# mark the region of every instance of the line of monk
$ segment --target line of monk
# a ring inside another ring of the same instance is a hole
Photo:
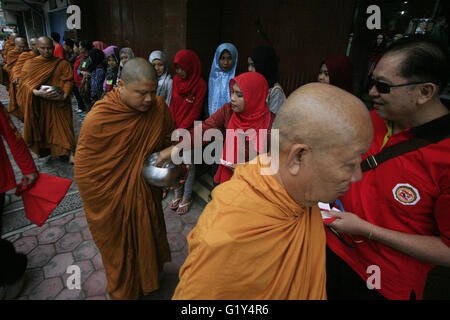
[[[72,107],[70,98],[73,85],[73,72],[70,63],[53,55],[54,49],[53,41],[49,37],[31,38],[30,43],[31,51],[28,47],[26,39],[13,34],[5,44],[3,54],[5,64],[3,68],[6,72],[7,77],[2,73],[2,82],[9,90],[10,101],[8,111],[24,123],[22,135],[28,147],[39,157],[44,157],[49,155],[53,158],[63,157],[73,164],[75,145],[75,138],[72,120]],[[52,90],[42,86],[50,86],[59,87],[62,91]],[[13,39],[15,46],[11,47]]]

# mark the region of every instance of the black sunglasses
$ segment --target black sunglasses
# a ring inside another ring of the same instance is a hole
[[[398,87],[414,85],[426,83],[432,81],[425,81],[408,83],[395,85],[392,85],[382,82],[372,79],[371,79],[369,88],[375,87],[379,93],[384,94],[388,94],[390,93],[390,89],[394,87]]]

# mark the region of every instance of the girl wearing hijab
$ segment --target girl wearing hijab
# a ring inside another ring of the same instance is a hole
[[[267,101],[269,108],[272,113],[276,114],[286,99],[284,92],[280,84],[277,82],[278,78],[278,69],[279,59],[274,49],[268,46],[261,46],[252,50],[248,58],[248,71],[261,73],[267,81],[269,86]]]
[[[269,109],[266,100],[267,92],[269,88],[267,82],[263,76],[256,72],[248,72],[242,74],[231,80],[229,85],[230,95],[230,102],[223,105],[220,109],[199,125],[203,134],[209,129],[218,129],[226,133],[225,141],[222,155],[220,159],[219,169],[214,177],[215,183],[223,183],[227,181],[232,177],[235,167],[239,164],[250,161],[250,147],[259,154],[267,152],[270,147],[270,129],[276,116]],[[170,159],[173,148],[182,146],[172,146],[160,152],[156,165],[160,165]],[[242,137],[236,133],[237,128],[250,133]],[[195,128],[190,129],[191,141],[191,147],[193,144],[194,132]],[[240,143],[240,139],[245,139],[243,142],[245,146],[244,150],[239,149]],[[209,141],[203,141],[203,145],[209,144]],[[265,141],[267,141],[267,147],[263,146]],[[245,155],[243,156],[240,151],[245,151]],[[235,140],[238,139],[237,144]]]
[[[104,80],[105,74],[104,55],[103,51],[95,48],[89,51],[89,60],[87,70],[82,72],[83,74],[82,93],[88,106],[88,112],[94,103],[99,100],[103,93],[102,86]]]
[[[170,110],[177,129],[192,129],[194,125],[194,121],[199,120],[201,115],[204,99],[206,95],[207,87],[205,80],[201,78],[201,63],[196,53],[191,50],[181,50],[175,55],[173,67],[176,72],[173,81],[172,95],[170,105]],[[170,206],[171,210],[176,210],[180,216],[188,212],[192,203],[192,189],[195,176],[195,165],[192,163],[185,185],[175,190],[174,198]]]
[[[125,63],[129,60],[135,58],[135,57],[134,53],[132,49],[128,47],[124,47],[126,48],[121,48],[119,52],[120,62],[117,80],[121,78],[121,75],[122,69]],[[117,81],[116,82],[115,87],[117,86]]]
[[[161,96],[165,98],[167,106],[170,106],[171,97],[172,93],[172,78],[168,71],[168,61],[165,55],[162,51],[157,50],[152,52],[149,57],[149,61],[154,67],[156,71],[158,77],[158,81],[157,96]]]
[[[330,84],[338,87],[349,92],[349,93],[353,93],[353,76],[352,65],[350,60],[347,56],[343,55],[339,55],[328,58],[325,62],[322,62],[318,77],[318,82]]]
[[[118,73],[119,69],[119,58],[117,53],[117,55],[114,53],[112,53],[107,56],[107,69],[105,77],[105,80],[103,84],[103,95],[112,90],[117,80]]]
[[[229,82],[235,75],[238,57],[238,52],[235,46],[230,43],[222,43],[216,50],[210,73],[208,87],[209,91],[208,96],[208,113],[210,117],[213,114],[225,104],[230,102]]]

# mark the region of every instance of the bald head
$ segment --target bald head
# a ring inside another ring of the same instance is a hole
[[[345,144],[355,139],[362,134],[371,134],[371,122],[368,110],[361,100],[349,93],[337,87],[331,85],[320,83],[312,83],[301,87],[292,93],[278,113],[273,126],[274,129],[279,129],[280,135],[280,147],[282,148],[291,142],[298,142],[307,144],[312,148],[321,149],[325,149],[335,145]]]
[[[126,84],[129,84],[137,82],[143,79],[152,81],[157,80],[157,76],[154,67],[150,64],[148,60],[141,58],[135,58],[128,61],[124,66],[122,70],[121,80]]]
[[[38,38],[38,44],[43,44],[47,45],[52,44],[53,46],[53,40],[51,38],[44,36]]]
[[[361,157],[368,149],[373,137],[373,132],[369,112],[365,106],[358,98],[339,88],[331,85],[320,83],[312,83],[298,89],[290,95],[278,113],[272,129],[279,129],[279,169],[275,176],[295,202],[303,206],[312,206],[319,202],[331,203],[346,192],[350,187],[351,183],[358,181],[362,176],[360,167]]]
[[[39,54],[38,45],[38,38],[34,37],[29,40],[30,48],[31,50],[37,54]]]
[[[22,52],[28,47],[26,39],[22,37],[16,37],[15,40],[15,45],[16,49]]]
[[[38,38],[38,42],[37,47],[40,55],[45,58],[49,59],[53,57],[54,48],[53,41],[53,40],[48,37],[44,36]]]

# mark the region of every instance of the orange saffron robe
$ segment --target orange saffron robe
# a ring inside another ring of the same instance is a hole
[[[107,277],[107,291],[112,299],[136,299],[159,288],[158,278],[164,263],[170,261],[170,250],[167,237],[162,205],[162,194],[160,188],[151,186],[143,179],[142,170],[143,164],[149,155],[168,147],[171,143],[170,139],[174,124],[169,110],[163,97],[158,97],[151,108],[146,112],[140,112],[125,105],[120,98],[119,89],[114,89],[105,95],[104,99],[97,102],[87,115],[81,129],[75,155],[74,177],[83,201],[87,221],[93,238],[101,254]]]
[[[29,148],[41,158],[50,154],[53,157],[68,155],[75,149],[75,138],[72,120],[72,107],[70,95],[73,85],[73,73],[71,65],[65,59],[54,57],[50,59],[38,56],[25,62],[21,72],[21,78],[17,90],[16,96],[17,102],[23,111],[24,119],[23,137]],[[40,85],[51,85],[60,87],[67,95],[67,99],[63,101],[54,101],[37,97],[33,95],[33,89],[38,89]]]
[[[321,215],[318,206],[301,208],[288,194],[273,175],[261,175],[261,169],[267,162],[267,155],[259,155],[256,164],[247,163],[237,167],[231,180],[215,188],[212,193],[212,199],[201,215],[196,226],[188,236],[189,254],[180,271],[180,281],[172,299],[183,300],[255,300],[281,300],[326,299],[326,270],[325,261],[326,239]]]
[[[33,58],[38,55],[32,51],[26,51],[21,53],[11,69],[9,77],[10,82],[9,93],[10,100],[8,110],[8,112],[12,114],[17,118],[23,121],[23,111],[17,103],[16,97],[17,85],[19,84],[13,84],[13,80],[20,77],[21,71],[26,61]]]

